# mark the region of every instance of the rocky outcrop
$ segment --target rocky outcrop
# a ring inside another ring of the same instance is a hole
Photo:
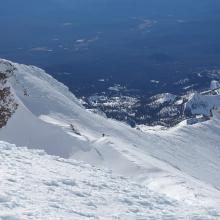
[[[8,79],[12,76],[14,71],[15,71],[15,67],[10,63],[6,61],[2,60],[0,60],[0,128],[1,128],[6,125],[8,120],[9,120],[12,115],[16,110],[18,106],[18,105],[15,101],[14,97],[11,91],[10,87],[8,83]]]

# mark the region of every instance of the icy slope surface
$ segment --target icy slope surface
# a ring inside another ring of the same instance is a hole
[[[89,112],[81,106],[80,102],[75,97],[65,86],[58,82],[42,70],[34,67],[16,64],[11,63],[16,69],[10,83],[16,97],[16,100],[19,105],[18,109],[8,123],[6,127],[0,130],[0,139],[16,144],[18,146],[27,146],[31,148],[43,148],[50,154],[81,159],[91,164],[101,167],[106,167],[122,175],[131,177],[136,181],[145,185],[155,191],[163,193],[182,202],[186,202],[189,204],[199,204],[207,206],[220,207],[220,149],[219,145],[220,141],[220,121],[217,113],[212,120],[201,124],[190,126],[182,124],[175,128],[167,131],[149,131],[143,132],[133,129],[122,123],[107,119]]]
[[[126,220],[131,219],[153,219],[157,220],[168,219],[178,219],[203,220],[220,218],[220,214],[215,210],[202,207],[195,205],[191,206],[174,200],[153,192],[142,186],[132,182],[128,179],[118,176],[114,176],[110,171],[104,170],[100,170],[80,162],[73,160],[66,160],[58,157],[46,155],[43,151],[35,150],[29,150],[26,148],[17,148],[13,145],[4,142],[0,142],[0,203],[0,220],[40,220],[45,219],[50,220],[73,219],[77,220],[88,219],[122,219]]]

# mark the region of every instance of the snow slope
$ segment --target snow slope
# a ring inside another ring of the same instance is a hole
[[[207,210],[207,208],[220,210],[220,138],[219,134],[220,130],[220,122],[218,110],[215,110],[212,120],[200,124],[192,125],[187,125],[183,123],[172,129],[166,131],[152,130],[139,131],[131,128],[125,124],[91,113],[82,107],[79,100],[62,84],[58,82],[39,68],[11,63],[15,68],[14,73],[9,82],[13,91],[16,100],[19,105],[17,110],[4,128],[0,130],[0,139],[21,146],[26,146],[30,148],[39,148],[43,149],[50,154],[68,158],[73,158],[84,161],[98,167],[111,169],[115,173],[131,178],[149,189],[167,196],[184,204],[193,205],[197,204],[203,210]]]
[[[220,213],[213,209],[204,209],[196,204],[190,205],[176,201],[158,193],[153,192],[143,186],[133,182],[126,178],[114,175],[108,170],[100,170],[84,163],[69,159],[63,159],[59,157],[46,155],[43,151],[35,150],[29,150],[26,148],[17,148],[13,145],[4,142],[0,142],[0,159],[1,163],[0,180],[0,220],[40,220],[45,219],[49,220],[60,219],[70,220],[97,219],[107,220],[114,219],[120,219],[124,220],[135,219],[149,219],[153,220],[176,219],[180,219],[203,220],[220,218]]]
[[[193,93],[185,105],[185,109],[190,111],[192,114],[197,115],[201,114],[206,116],[210,116],[211,112],[211,110],[215,107],[220,107],[220,95],[206,95],[195,93]]]

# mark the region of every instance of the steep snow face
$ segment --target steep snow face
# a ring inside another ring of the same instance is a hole
[[[13,143],[19,146],[27,146],[31,148],[39,148],[44,149],[50,154],[66,157],[72,157],[103,168],[108,168],[121,175],[130,177],[154,191],[160,192],[179,201],[191,204],[198,204],[207,206],[220,207],[220,150],[219,146],[220,138],[219,134],[220,128],[220,122],[217,112],[213,119],[207,122],[191,126],[181,124],[179,126],[167,131],[150,131],[147,129],[143,132],[133,129],[122,123],[104,118],[102,116],[91,113],[82,107],[80,103],[75,97],[64,85],[58,82],[42,70],[35,67],[16,64],[8,62],[15,67],[14,74],[9,83],[17,103],[19,104],[18,108],[15,113],[8,122],[6,127],[0,130],[0,139]]]
[[[46,123],[37,117],[41,114],[48,114],[55,109],[59,112],[67,115],[71,108],[66,107],[70,102],[77,103],[72,107],[81,106],[79,102],[71,93],[67,93],[67,88],[39,69],[35,67],[29,67],[22,65],[14,64],[8,61],[3,60],[0,64],[0,67],[3,73],[11,73],[10,78],[7,78],[7,88],[10,88],[11,93],[7,97],[10,101],[15,99],[17,111],[8,104],[8,108],[15,113],[7,123],[7,126],[1,129],[0,135],[1,139],[6,140],[19,145],[26,145],[35,148],[42,148],[51,154],[59,155],[64,157],[68,157],[75,151],[79,149],[84,150],[89,147],[89,143],[84,144],[85,140],[82,138],[74,138],[74,133],[71,128],[70,123],[66,125],[66,132],[64,132],[62,128],[49,123]],[[66,97],[61,93],[66,93]],[[52,86],[58,89],[52,89]],[[6,105],[0,105],[4,107]]]
[[[206,95],[195,93],[193,94],[192,94],[185,106],[185,109],[189,111],[193,114],[201,114],[206,116],[210,116],[211,114],[211,110],[215,107],[220,107],[220,96],[218,95]]]
[[[133,182],[126,178],[114,175],[108,170],[101,170],[91,166],[75,160],[66,160],[59,157],[46,155],[43,151],[35,150],[29,150],[26,148],[17,148],[13,145],[4,142],[0,142],[0,159],[1,163],[0,182],[0,219],[5,220],[40,220],[45,219],[49,220],[60,219],[70,220],[97,219],[107,220],[114,219],[128,220],[129,219],[150,219],[154,220],[170,219],[213,220],[220,218],[220,214],[218,210],[208,207],[203,207],[197,204],[191,205],[168,198],[165,196],[154,192],[143,186]]]

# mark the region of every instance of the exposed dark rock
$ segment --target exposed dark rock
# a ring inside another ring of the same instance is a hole
[[[13,65],[6,61],[0,61],[0,128],[4,127],[7,123],[8,121],[16,110],[18,106],[18,104],[16,103],[12,93],[11,94],[10,88],[7,84],[7,80],[12,76],[15,69],[15,68]]]

